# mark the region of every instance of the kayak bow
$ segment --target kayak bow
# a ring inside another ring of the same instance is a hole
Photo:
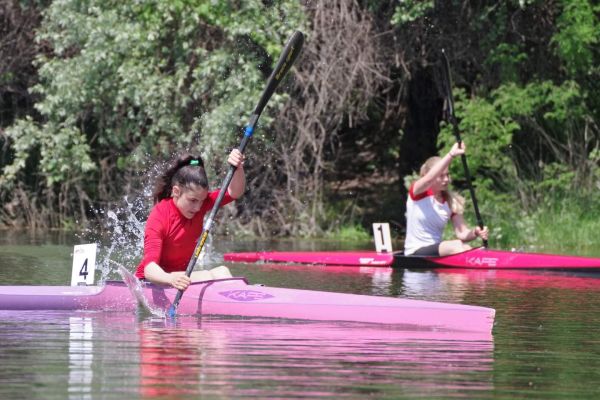
[[[193,283],[186,291],[179,305],[179,313],[193,315],[210,315],[277,318],[322,321],[341,321],[398,325],[408,329],[477,332],[491,332],[496,310],[484,307],[406,299],[270,287],[248,284],[244,278],[231,278],[221,280]],[[91,310],[132,311],[136,309],[136,302],[124,282],[108,281],[104,287],[92,286],[69,287],[63,286],[0,286],[0,310]],[[178,293],[175,289],[147,283],[143,287],[144,295],[154,307],[168,311]]]

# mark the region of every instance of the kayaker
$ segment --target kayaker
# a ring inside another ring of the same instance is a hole
[[[479,237],[483,239],[488,239],[488,228],[476,227],[472,229],[467,226],[463,217],[464,209],[464,198],[458,194],[447,190],[450,182],[449,167],[453,159],[465,153],[466,145],[462,142],[454,144],[449,152],[443,157],[431,157],[421,166],[419,178],[410,185],[406,208],[407,223],[404,254],[409,255],[417,255],[440,256],[454,254],[472,249],[467,243]],[[452,221],[456,240],[442,240],[444,229],[449,221]]]
[[[146,222],[144,240],[144,255],[136,271],[136,277],[156,283],[169,285],[183,291],[193,282],[227,277],[231,277],[228,268],[221,266],[209,271],[205,270],[192,272],[191,277],[185,276],[185,271],[194,251],[196,243],[202,233],[204,217],[212,208],[221,190],[209,191],[208,181],[202,159],[198,156],[184,155],[177,159],[158,179],[153,195],[155,204]],[[233,177],[221,204],[223,206],[242,196],[245,189],[245,175],[243,167],[244,155],[237,149],[233,149],[227,158],[228,163],[236,167]]]

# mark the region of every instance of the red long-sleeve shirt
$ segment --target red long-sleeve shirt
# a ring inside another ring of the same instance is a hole
[[[155,262],[166,272],[185,271],[192,255],[197,241],[203,230],[203,221],[206,214],[212,209],[219,194],[220,190],[209,192],[200,209],[191,220],[183,216],[171,198],[164,199],[154,206],[146,223],[144,241],[144,256],[137,268],[135,275],[140,279],[145,277],[144,272],[145,267],[151,262]],[[221,206],[228,204],[234,200],[227,192],[222,201]]]

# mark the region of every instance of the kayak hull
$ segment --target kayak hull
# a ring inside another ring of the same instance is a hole
[[[492,332],[495,310],[483,307],[395,298],[269,287],[248,284],[243,278],[233,278],[192,284],[184,293],[178,308],[178,314],[278,318],[321,321],[341,321],[398,325],[411,329],[441,330],[473,332]],[[88,310],[131,311],[136,309],[136,301],[125,283],[110,281],[103,287],[94,286],[70,287],[46,286],[0,286],[0,310]],[[165,310],[170,307],[177,293],[176,289],[150,284],[144,284],[143,293],[151,306]]]
[[[600,258],[596,258],[512,251],[495,250],[481,247],[450,256],[437,257],[427,256],[406,256],[399,252],[392,253],[360,252],[342,252],[338,251],[324,252],[266,252],[240,253],[226,253],[223,260],[233,262],[275,262],[293,264],[302,264],[352,266],[368,266],[383,267],[392,266],[402,268],[451,268],[496,269],[532,269],[600,271]]]
[[[600,271],[600,258],[585,257],[536,253],[496,250],[479,247],[462,253],[441,257],[419,256],[405,256],[399,253],[394,254],[395,259],[394,266],[405,268],[456,268],[479,269],[523,269],[589,271]]]
[[[137,304],[126,285],[122,282],[110,281],[105,287],[97,286],[0,286],[0,309],[5,310],[95,310],[118,311],[132,311],[136,309]]]
[[[249,263],[262,261],[269,262],[278,262],[308,264],[331,265],[360,266],[391,266],[394,262],[394,255],[391,253],[379,253],[372,251],[338,251],[306,252],[265,252],[226,253],[223,257],[225,261],[236,262],[245,262]]]

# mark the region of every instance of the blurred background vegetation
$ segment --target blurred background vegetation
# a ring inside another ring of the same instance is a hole
[[[242,129],[287,38],[296,28],[306,33],[305,47],[290,76],[267,106],[247,155],[248,193],[235,207],[225,209],[220,228],[257,236],[337,236],[345,239],[365,237],[372,222],[390,222],[397,237],[403,236],[406,183],[427,157],[447,149],[454,140],[449,126],[442,120],[444,102],[439,89],[441,48],[450,55],[457,112],[484,221],[490,226],[493,247],[592,246],[600,224],[600,153],[598,120],[600,109],[600,4],[589,0],[506,0],[502,1],[410,0],[223,1],[219,0],[76,0],[36,1],[0,0],[0,224],[5,227],[70,228],[101,224],[106,211],[121,205],[125,197],[143,202],[142,215],[152,206],[149,194],[153,178],[168,160],[183,151],[198,151],[206,158],[212,185],[218,185],[224,174],[226,153],[240,141]],[[455,188],[468,194],[459,162],[452,169]],[[473,222],[471,206],[466,217]]]

